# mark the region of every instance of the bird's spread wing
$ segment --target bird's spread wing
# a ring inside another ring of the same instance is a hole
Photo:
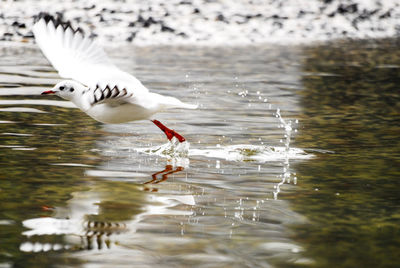
[[[89,104],[93,106],[94,105],[102,103],[106,103],[113,104],[113,103],[120,104],[125,102],[129,102],[130,98],[134,97],[134,92],[128,88],[121,87],[117,85],[112,86],[108,85],[102,86],[98,83],[95,88],[86,90],[83,95],[86,95],[89,100]]]
[[[96,87],[97,83],[114,84],[118,84],[122,87],[129,88],[137,93],[149,92],[141,83],[140,81],[133,76],[121,70],[111,62],[101,47],[97,45],[93,39],[84,35],[81,29],[74,30],[69,23],[65,23],[45,13],[40,13],[33,27],[33,32],[37,43],[46,57],[63,78],[69,78],[80,82],[90,87]]]

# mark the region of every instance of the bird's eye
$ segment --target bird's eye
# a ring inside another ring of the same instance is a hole
[[[60,86],[59,88],[61,91],[64,90],[64,86]]]
[[[74,90],[74,88],[72,86],[70,89],[70,92],[73,92]]]

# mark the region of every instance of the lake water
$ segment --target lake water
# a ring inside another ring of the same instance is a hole
[[[54,96],[39,96],[41,92],[59,81],[59,77],[36,47],[4,45],[0,50],[0,266],[5,267],[242,267],[397,267],[400,263],[400,164],[400,53],[397,39],[372,42],[342,42],[304,47],[261,46],[237,48],[158,47],[141,48],[123,47],[106,51],[121,68],[134,74],[153,91],[177,97],[186,102],[200,104],[200,109],[192,111],[173,110],[158,114],[154,117],[184,135],[190,144],[185,156],[174,157],[160,149],[167,145],[165,136],[149,120],[117,125],[108,125],[95,122],[70,104]]]

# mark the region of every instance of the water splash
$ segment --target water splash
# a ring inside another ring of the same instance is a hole
[[[281,192],[280,188],[285,182],[290,184],[292,173],[290,171],[290,165],[289,161],[290,157],[290,144],[293,127],[292,129],[292,121],[290,120],[286,121],[281,115],[279,107],[276,111],[275,115],[278,119],[281,124],[280,127],[284,128],[285,134],[284,133],[285,141],[285,158],[283,164],[283,172],[281,176],[280,174],[281,180],[277,185],[275,185],[273,193],[274,199],[277,200],[278,198],[278,194]],[[297,185],[297,177],[293,177],[293,183]],[[298,121],[298,120],[294,121],[297,125]],[[296,174],[294,173],[293,173],[294,176]]]
[[[190,148],[189,142],[179,143],[175,138],[165,144],[148,148],[133,148],[134,151],[166,158],[172,161],[180,160],[193,156],[202,156],[210,158],[222,159],[229,161],[253,161],[263,163],[273,161],[283,161],[284,166],[284,170],[283,174],[287,181],[290,179],[290,173],[286,174],[289,169],[289,159],[308,159],[314,157],[303,150],[298,148],[290,148],[292,133],[297,131],[294,126],[298,121],[287,120],[282,117],[280,108],[276,108],[276,112],[272,112],[273,104],[269,103],[267,97],[259,91],[253,93],[248,90],[240,87],[236,95],[241,98],[247,98],[250,104],[267,105],[267,109],[279,120],[278,127],[284,129],[284,137],[281,141],[285,146],[265,146],[260,137],[261,145],[243,144],[222,146],[218,144],[214,146],[203,148]]]
[[[289,154],[291,137],[292,127],[292,121],[290,120],[288,120],[288,122],[285,121],[281,115],[279,107],[276,112],[276,116],[279,120],[281,124],[281,127],[283,127],[285,131],[285,136],[284,134],[285,139],[285,143],[284,141],[285,147],[285,151],[286,155],[285,160],[285,164],[289,165]]]
[[[189,167],[189,159],[190,143],[187,141],[183,142],[179,142],[174,136],[171,140],[164,144],[155,146],[148,148],[149,147],[139,148],[133,148],[133,150],[138,152],[162,157],[167,158],[172,165],[176,166]]]

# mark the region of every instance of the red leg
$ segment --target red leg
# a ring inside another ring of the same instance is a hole
[[[179,142],[183,142],[187,140],[186,139],[178,133],[173,130],[170,129],[161,123],[160,121],[156,120],[151,120],[154,124],[160,128],[166,135],[169,140],[170,140],[174,137],[176,137],[177,138]]]

